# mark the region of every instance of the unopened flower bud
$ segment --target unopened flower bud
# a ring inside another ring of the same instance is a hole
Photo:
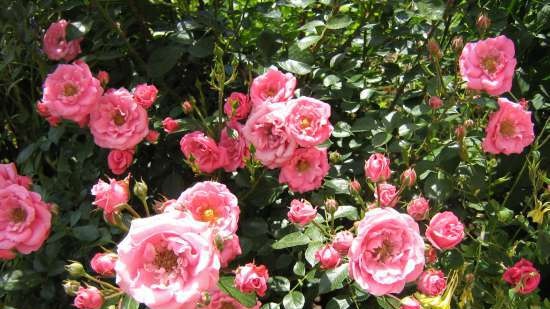
[[[465,281],[468,283],[470,283],[474,281],[475,277],[476,276],[472,273],[469,273],[465,275]]]
[[[455,131],[456,140],[458,141],[462,141],[464,138],[466,134],[466,130],[464,126],[462,125],[460,125],[456,127],[454,133]]]
[[[483,33],[490,27],[491,23],[491,19],[486,15],[482,13],[478,16],[476,23],[476,26],[479,32],[482,33]]]
[[[415,184],[416,180],[416,173],[414,169],[413,168],[409,168],[403,172],[400,177],[402,185],[409,187],[411,187]]]
[[[341,158],[341,154],[339,152],[335,151],[331,151],[329,154],[329,158],[330,162],[334,164],[340,162]]]
[[[97,79],[99,80],[102,87],[105,88],[109,82],[110,81],[110,77],[108,73],[109,72],[103,71],[99,71],[97,75]]]
[[[330,213],[333,213],[337,210],[338,206],[336,199],[330,198],[325,201],[325,207],[326,211]]]
[[[72,280],[65,280],[62,285],[66,294],[70,296],[75,296],[80,286],[80,284],[78,281]]]
[[[467,128],[473,127],[474,123],[475,122],[471,119],[468,119],[464,121],[464,127]]]
[[[85,271],[85,270],[82,264],[76,261],[74,261],[70,264],[65,266],[65,268],[69,273],[71,276],[76,277],[80,277],[87,273]]]
[[[183,110],[185,114],[189,114],[192,110],[193,109],[192,104],[188,101],[187,100],[183,102],[182,105],[181,104]]]
[[[443,103],[443,102],[440,97],[436,96],[432,96],[429,98],[428,105],[433,109],[438,109],[442,107]]]
[[[142,180],[140,181],[136,181],[134,185],[133,190],[134,194],[141,200],[146,200],[147,198],[148,191],[148,187],[146,183]]]
[[[352,193],[359,193],[361,190],[361,184],[355,179],[354,179],[349,182],[349,188]]]
[[[462,50],[464,46],[464,40],[462,36],[457,36],[452,39],[451,44],[452,47],[455,52],[460,53]]]
[[[439,45],[435,39],[432,38],[428,40],[427,44],[427,48],[430,55],[434,58],[438,59],[442,57],[442,53],[440,49]]]

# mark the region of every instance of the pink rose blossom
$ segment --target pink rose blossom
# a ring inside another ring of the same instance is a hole
[[[149,132],[147,111],[133,99],[132,94],[123,87],[118,89],[111,89],[107,91],[90,115],[90,128],[91,132],[94,137],[94,142],[100,147],[112,149],[129,149],[134,147],[146,137]]]
[[[46,79],[43,86],[43,95],[40,109],[45,111],[49,116],[71,120],[83,126],[87,123],[89,115],[99,102],[103,91],[99,81],[92,74],[87,64],[82,61],[78,61],[72,64],[64,64],[58,65],[54,72],[49,74]]]
[[[301,97],[288,102],[288,107],[289,113],[287,117],[287,129],[289,133],[301,147],[309,147],[318,145],[325,142],[331,135],[333,128],[330,121],[331,108],[329,104],[309,97]]]
[[[433,216],[425,233],[426,237],[434,247],[440,250],[452,249],[461,242],[464,237],[464,226],[456,216],[450,211],[444,211]]]
[[[139,84],[134,88],[132,92],[133,94],[134,100],[144,108],[147,109],[153,104],[157,97],[158,91],[158,89],[153,85],[143,84]]]
[[[395,207],[399,199],[397,188],[393,185],[386,183],[380,183],[377,188],[374,192],[374,196],[376,200],[379,200],[381,207]]]
[[[514,286],[516,291],[521,294],[528,294],[534,291],[538,286],[540,282],[541,278],[540,273],[533,265],[529,260],[522,258],[514,266],[507,268],[502,277],[504,281]]]
[[[7,164],[0,164],[0,189],[4,188],[12,184],[17,184],[26,188],[29,189],[32,183],[32,179],[27,176],[22,176],[18,174],[16,166],[14,163],[9,163]]]
[[[400,178],[401,182],[401,184],[405,186],[410,187],[414,186],[414,185],[416,181],[416,173],[414,169],[412,168],[408,168],[402,173]]]
[[[250,112],[252,106],[250,101],[247,95],[243,93],[237,92],[233,92],[226,100],[224,107],[224,113],[232,120],[239,120],[246,119]]]
[[[133,220],[128,234],[118,245],[118,260],[115,267],[117,284],[126,293],[136,300],[152,309],[181,308],[193,308],[201,299],[203,293],[215,288],[219,278],[220,261],[208,225],[196,221],[189,217],[176,217],[169,213],[165,213],[145,218]]]
[[[317,214],[317,210],[307,200],[303,200],[293,199],[291,202],[290,208],[287,216],[290,222],[303,226],[311,222],[315,218]]]
[[[496,96],[511,90],[514,73],[516,64],[514,43],[504,35],[496,37],[468,43],[464,46],[459,62],[460,68],[460,72],[464,81],[467,82],[467,88],[486,91],[490,95]]]
[[[250,95],[254,108],[260,107],[261,105],[278,102],[285,102],[293,96],[297,81],[295,77],[290,73],[285,74],[279,71],[276,67],[273,66],[268,69],[266,73],[256,77],[252,82],[250,89]]]
[[[243,128],[243,134],[248,142],[254,146],[255,152],[254,156],[264,165],[271,169],[278,168],[292,157],[297,146],[295,140],[287,132],[286,128],[287,126],[286,119],[288,112],[285,104],[281,103],[273,103],[258,108],[251,114]]]
[[[364,167],[364,171],[367,178],[374,182],[382,182],[387,180],[391,177],[390,160],[381,153],[375,153],[369,157],[369,158],[365,163]]]
[[[418,225],[410,216],[398,212],[392,208],[376,208],[367,212],[365,216],[359,223],[357,231],[357,236],[353,241],[348,255],[349,259],[349,274],[361,287],[372,295],[379,296],[391,293],[400,293],[407,282],[413,282],[421,273],[424,266],[424,243],[420,235]]]
[[[42,246],[49,234],[51,223],[51,206],[42,201],[40,195],[27,189],[21,185],[15,184],[11,184],[0,189],[0,249],[2,257],[8,259],[13,257],[15,251],[26,254],[36,251]]]
[[[134,154],[134,149],[122,150],[115,150],[110,150],[108,157],[108,165],[113,174],[120,175],[124,173],[132,163]]]
[[[350,231],[348,231],[344,230],[337,233],[336,234],[332,242],[332,246],[342,255],[347,255],[348,251],[351,246],[354,236]]]
[[[445,291],[446,285],[446,280],[444,274],[441,270],[430,269],[423,272],[418,279],[417,285],[418,289],[421,293],[431,297],[435,296],[440,295]]]
[[[40,101],[38,101],[36,105],[36,109],[38,114],[42,117],[47,120],[50,125],[50,126],[55,127],[58,125],[61,120],[59,117],[53,116],[49,112],[47,104],[44,103]]]
[[[82,287],[79,287],[73,304],[76,308],[83,309],[97,309],[101,308],[104,302],[103,296],[99,290],[92,286],[86,288]]]
[[[222,130],[219,145],[220,149],[225,152],[227,158],[224,163],[223,167],[226,172],[232,172],[244,167],[246,159],[250,157],[250,153],[248,145],[242,133],[242,125],[237,122],[232,123]],[[232,132],[231,135],[228,133]]]
[[[292,158],[282,165],[279,177],[279,182],[288,184],[289,188],[293,191],[302,193],[317,189],[321,186],[324,178],[328,173],[330,168],[326,149],[312,147],[310,148],[300,148],[295,151]]]
[[[244,266],[238,267],[236,271],[235,282],[235,287],[244,293],[256,292],[260,296],[264,296],[267,289],[267,283],[269,276],[267,268],[263,265],[256,265],[253,263],[249,263]]]
[[[51,24],[45,33],[43,39],[43,50],[49,59],[54,60],[60,60],[62,59],[69,63],[72,60],[81,52],[80,45],[82,38],[80,38],[67,42],[66,37],[66,30],[69,24],[66,20],[62,19]]]
[[[92,269],[97,273],[103,276],[114,276],[115,274],[114,270],[116,262],[118,258],[117,254],[111,253],[96,253],[93,257],[90,263]]]
[[[409,297],[406,297],[401,300],[401,304],[400,309],[422,309],[422,307],[418,301],[413,297],[407,296]]]
[[[158,141],[159,136],[160,134],[158,131],[150,129],[146,137],[145,136],[146,141],[147,141],[152,144],[156,144]]]
[[[336,249],[331,245],[327,244],[318,249],[315,254],[315,261],[319,261],[322,269],[332,269],[340,265],[341,261],[340,255]]]
[[[442,107],[443,106],[443,102],[440,97],[436,96],[431,96],[428,102],[429,106],[433,109],[438,109]]]
[[[407,213],[417,221],[425,220],[427,216],[430,208],[429,207],[429,201],[423,197],[419,196],[414,198],[408,203],[407,208]]]
[[[111,214],[116,211],[118,205],[127,203],[129,200],[129,179],[127,178],[123,180],[118,181],[114,179],[109,178],[109,183],[105,182],[100,179],[97,184],[94,185],[91,190],[91,194],[95,196],[95,200],[92,204],[102,209],[107,214]]]
[[[226,154],[216,143],[212,138],[199,131],[194,131],[183,136],[180,141],[180,149],[185,156],[192,164],[196,164],[200,171],[206,173],[211,173],[224,165],[227,159]]]
[[[484,151],[494,154],[498,154],[502,153],[508,155],[514,153],[520,154],[524,148],[530,145],[534,140],[534,125],[531,118],[531,112],[525,111],[523,107],[504,98],[498,98],[499,110],[491,114],[489,118],[489,122],[486,128],[486,135],[483,141],[482,146]]]
[[[16,253],[14,251],[10,250],[8,250],[0,249],[0,260],[4,260],[4,261],[13,259],[16,257]]]
[[[257,304],[250,308],[246,307],[240,303],[234,298],[222,292],[218,289],[214,289],[216,290],[210,292],[210,303],[205,307],[200,307],[206,309],[260,309],[261,303],[257,301]]]
[[[227,238],[223,243],[223,248],[220,253],[220,257],[221,265],[223,268],[227,267],[229,263],[235,259],[238,256],[242,254],[239,237],[235,234]]]

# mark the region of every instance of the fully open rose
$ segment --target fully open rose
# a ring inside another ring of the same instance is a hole
[[[276,102],[285,102],[293,96],[297,81],[295,77],[290,73],[282,73],[277,68],[272,66],[267,71],[267,72],[255,78],[252,83],[250,89],[250,95],[254,108],[257,108],[263,105]]]
[[[331,135],[333,128],[329,120],[331,113],[331,107],[326,103],[310,97],[300,97],[300,98],[289,101],[288,105],[289,113],[287,117],[288,129],[289,132],[300,146],[307,147],[319,145],[327,140]]]

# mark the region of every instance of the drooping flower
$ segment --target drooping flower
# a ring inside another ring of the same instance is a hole
[[[286,102],[293,96],[297,81],[295,77],[290,73],[285,74],[279,71],[276,67],[273,66],[268,69],[266,73],[256,77],[252,82],[250,89],[250,95],[254,108],[260,107],[261,105],[278,102]]]
[[[326,149],[313,147],[309,148],[300,148],[295,151],[293,156],[288,161],[282,165],[279,177],[279,182],[288,184],[289,188],[293,191],[302,193],[317,189],[321,186],[324,178],[328,173],[330,168]]]

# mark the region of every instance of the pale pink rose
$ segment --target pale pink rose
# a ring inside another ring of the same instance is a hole
[[[381,153],[376,153],[372,154],[366,162],[365,160],[364,170],[366,177],[373,182],[382,182],[387,180],[391,177],[390,160]]]
[[[336,234],[332,242],[332,246],[342,255],[347,255],[348,251],[351,246],[354,236],[350,231],[345,230],[337,233]]]
[[[293,199],[291,202],[290,208],[287,214],[287,216],[290,222],[303,226],[311,222],[316,217],[317,213],[317,209],[313,207],[309,201],[303,200]]]
[[[129,200],[129,182],[128,178],[118,181],[114,179],[109,178],[109,183],[102,181],[104,180],[99,179],[97,184],[94,185],[91,190],[91,194],[95,195],[95,199],[92,204],[102,209],[107,214],[111,214],[117,210],[117,206],[127,203]]]
[[[178,211],[180,212],[184,210],[183,208],[177,200],[173,199],[167,199],[163,201],[156,201],[154,205],[153,206],[155,210],[157,213],[168,212],[173,212]]]
[[[99,80],[102,87],[106,87],[110,80],[110,77],[108,72],[102,70],[100,71],[99,71],[96,77]]]
[[[514,266],[507,268],[502,277],[504,281],[514,286],[514,288],[518,293],[523,294],[528,294],[534,291],[538,286],[540,282],[541,278],[540,272],[534,267],[531,261],[521,258]]]
[[[80,45],[82,38],[77,39],[67,42],[66,39],[66,30],[69,24],[66,20],[62,19],[51,24],[45,33],[43,39],[43,50],[49,59],[54,60],[60,60],[62,59],[69,63],[72,60],[81,52]]]
[[[320,263],[322,269],[332,269],[340,265],[341,259],[339,252],[331,245],[327,244],[318,249],[315,254],[315,260]]]
[[[180,141],[180,150],[191,163],[196,165],[201,172],[210,173],[223,166],[227,160],[225,151],[218,146],[214,140],[200,131],[194,131],[183,136]]]
[[[402,185],[409,187],[411,187],[415,184],[416,180],[416,173],[414,169],[412,168],[408,168],[402,173],[400,178]]]
[[[514,43],[504,35],[496,37],[468,43],[464,46],[459,60],[460,72],[464,81],[467,82],[467,88],[486,91],[488,94],[496,96],[511,90],[514,73],[516,64]]]
[[[430,208],[429,207],[429,201],[423,197],[419,196],[414,198],[408,203],[407,208],[407,213],[417,221],[420,221],[426,219]]]
[[[418,225],[410,216],[398,212],[392,208],[377,208],[368,211],[358,225],[357,236],[353,241],[348,254],[349,260],[349,274],[361,287],[372,295],[379,296],[391,293],[401,293],[406,283],[416,280],[423,270],[424,264],[424,243],[420,234]]]
[[[156,144],[158,141],[158,140],[160,133],[157,131],[150,129],[146,137],[145,138],[148,142],[152,144]]]
[[[104,302],[103,296],[99,290],[92,286],[85,288],[80,286],[75,297],[73,305],[77,308],[82,309],[97,309],[101,308]]]
[[[498,98],[499,110],[490,115],[488,124],[486,128],[486,135],[483,140],[482,147],[484,151],[494,154],[498,154],[502,153],[508,155],[514,153],[520,154],[524,148],[530,145],[534,140],[534,125],[531,118],[531,112],[525,111],[521,105],[512,102],[505,98]]]
[[[333,130],[333,128],[330,122],[331,108],[329,104],[309,97],[299,97],[288,102],[289,113],[287,117],[287,130],[300,146],[305,147],[315,146],[325,142],[330,136]]]
[[[223,243],[223,248],[220,252],[220,261],[223,268],[227,267],[229,263],[235,259],[238,256],[242,254],[242,251],[240,245],[239,237],[235,234],[226,239]]]
[[[226,172],[232,172],[237,170],[237,168],[244,168],[246,159],[250,157],[250,153],[248,145],[242,133],[242,125],[237,122],[233,122],[222,130],[219,145],[220,149],[225,152],[227,158],[224,163],[223,167]]]
[[[134,100],[144,108],[147,109],[153,104],[157,97],[158,89],[154,85],[144,84],[138,84],[132,91]]]
[[[16,184],[12,184],[0,189],[0,251],[3,251],[3,256],[8,257],[13,256],[14,251],[26,254],[36,251],[42,246],[49,234],[51,223],[51,206],[42,201],[40,195],[34,192],[28,190],[23,186]]]
[[[262,105],[277,102],[285,102],[293,96],[297,81],[295,77],[290,73],[285,74],[281,72],[275,67],[271,66],[266,73],[256,77],[252,82],[250,89],[250,95],[254,108],[258,108]]]
[[[426,237],[434,247],[440,250],[452,249],[461,242],[464,237],[464,226],[456,216],[450,211],[444,211],[433,216],[425,233]]]
[[[268,269],[263,265],[256,265],[253,263],[249,263],[244,266],[238,267],[236,271],[235,282],[235,287],[244,293],[256,292],[260,296],[264,296],[267,289],[267,283],[269,278]]]
[[[100,147],[112,149],[128,149],[133,148],[145,138],[149,132],[147,111],[133,99],[132,94],[125,88],[111,89],[107,91],[90,115],[90,128],[91,132],[94,137],[94,142]]]
[[[412,297],[409,296],[402,299],[401,298],[401,302],[400,309],[422,309],[422,307],[418,301],[413,297]]]
[[[121,289],[136,300],[152,309],[168,309],[193,308],[201,299],[202,294],[215,288],[219,278],[220,261],[212,234],[206,224],[196,221],[189,217],[176,217],[169,213],[165,213],[145,218],[132,220],[128,235],[118,245],[118,260],[115,267],[116,275],[116,282]]]
[[[288,184],[289,188],[293,191],[302,193],[317,189],[321,186],[324,178],[328,173],[330,168],[326,149],[313,147],[309,148],[300,148],[295,151],[293,156],[287,162],[282,165],[279,177],[279,182]]]
[[[58,125],[61,120],[59,117],[53,116],[49,112],[47,104],[44,103],[40,101],[38,101],[36,105],[36,109],[38,114],[42,117],[46,119],[50,125],[50,126],[55,127]]]
[[[203,181],[196,184],[184,191],[180,196],[174,206],[164,210],[172,213],[172,210],[189,213],[193,219],[202,222],[208,223],[209,226],[213,227],[217,234],[223,238],[231,236],[237,231],[240,212],[237,197],[227,189],[226,185],[213,181]]]
[[[175,131],[179,128],[179,126],[178,122],[170,117],[166,117],[162,122],[163,128],[166,133],[171,133]]]
[[[208,309],[249,309],[243,305],[234,298],[222,292],[218,288],[213,291],[209,291],[210,297],[210,302],[207,306],[201,308]],[[257,301],[257,304],[250,308],[251,309],[260,309],[261,303]]]
[[[82,61],[78,61],[71,64],[64,64],[58,65],[54,72],[48,75],[43,85],[42,109],[45,109],[49,115],[57,118],[61,118],[73,121],[82,126],[85,125],[92,110],[97,106],[103,92],[100,82],[93,76],[87,64]]]
[[[91,260],[90,265],[93,270],[97,273],[103,276],[114,276],[115,272],[114,271],[115,265],[118,258],[117,254],[111,253],[96,253]]]
[[[428,103],[431,108],[434,109],[438,109],[442,107],[443,106],[443,102],[440,97],[436,96],[431,96],[429,99]]]
[[[18,174],[16,166],[14,163],[9,163],[7,164],[0,164],[0,189],[4,188],[12,184],[17,184],[26,188],[29,189],[32,183],[32,179],[27,176],[22,176]]]
[[[108,158],[108,165],[113,174],[120,175],[124,173],[129,167],[133,163],[134,149],[122,150],[118,150],[114,149],[109,152]]]
[[[286,119],[288,112],[285,104],[281,103],[273,103],[257,108],[249,117],[243,129],[243,134],[248,142],[254,146],[255,151],[254,155],[262,164],[271,169],[277,168],[291,158],[297,146],[295,140],[287,132],[286,128],[287,126]]]
[[[418,279],[417,286],[418,290],[423,294],[430,296],[434,296],[441,295],[445,291],[446,285],[446,280],[444,274],[441,270],[430,269],[423,272]]]
[[[398,191],[395,186],[387,183],[380,183],[377,188],[374,192],[374,196],[377,201],[379,200],[381,207],[395,207],[399,199]]]
[[[238,92],[234,92],[226,99],[226,103],[224,105],[224,113],[232,120],[239,120],[246,119],[248,116],[252,107],[251,103],[247,95],[243,93]]]

